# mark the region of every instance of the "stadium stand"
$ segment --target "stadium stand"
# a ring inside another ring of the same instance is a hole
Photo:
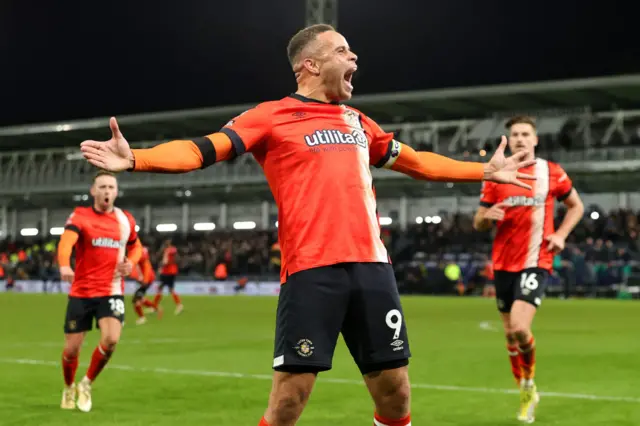
[[[391,254],[401,291],[408,293],[448,294],[457,293],[466,294],[483,293],[485,284],[490,283],[490,234],[478,234],[472,230],[472,216],[467,213],[442,213],[417,218],[403,229],[399,226],[383,226],[382,237]],[[597,216],[594,211],[582,221],[570,238],[566,250],[556,257],[554,280],[549,292],[567,297],[572,294],[613,296],[631,279],[637,282],[637,266],[640,259],[640,239],[637,234],[640,211],[618,209],[605,216]],[[215,269],[222,263],[228,275],[224,278],[235,280],[244,279],[277,281],[279,272],[279,250],[276,230],[194,231],[180,233],[158,232],[142,233],[143,243],[149,247],[153,265],[159,264],[161,242],[170,235],[178,247],[181,278],[191,280],[215,279]],[[45,282],[58,280],[54,254],[57,243],[56,237],[23,236],[18,239],[5,239],[0,246],[0,264],[6,278],[41,280]],[[33,233],[37,228],[22,228],[23,233]],[[174,229],[165,224],[156,225],[157,229]],[[452,276],[447,273],[452,267],[458,272]],[[195,228],[209,229],[202,223]],[[556,220],[560,220],[563,215],[559,210]],[[254,221],[242,223],[255,225]]]
[[[482,160],[494,150],[509,115],[529,112],[537,117],[540,156],[560,163],[570,173],[587,206],[586,217],[574,233],[567,249],[556,259],[555,284],[548,291],[563,294],[619,294],[620,285],[640,283],[640,274],[637,270],[640,196],[635,186],[640,168],[640,114],[636,98],[640,97],[640,75],[572,81],[509,85],[355,97],[352,104],[381,122],[386,130],[395,132],[398,139],[421,150],[429,150],[462,159]],[[276,228],[277,212],[259,165],[248,155],[226,164],[183,175],[121,174],[119,205],[130,210],[137,219],[144,242],[150,246],[155,262],[160,241],[170,232],[181,252],[181,274],[189,279],[211,279],[217,265],[224,263],[230,278],[276,279],[279,266]],[[78,142],[87,138],[102,139],[108,135],[107,118],[15,127],[0,129],[0,277],[10,278],[56,279],[56,269],[53,260],[57,236],[73,206],[88,203],[87,185],[95,170],[78,156]],[[387,170],[373,170],[384,238],[396,266],[399,284],[404,292],[435,293],[479,293],[491,275],[487,265],[491,236],[472,232],[470,218],[478,203],[478,185],[417,182]],[[196,137],[215,131],[229,119],[254,105],[239,105],[227,107],[120,117],[120,126],[135,147],[150,146],[167,139]]]

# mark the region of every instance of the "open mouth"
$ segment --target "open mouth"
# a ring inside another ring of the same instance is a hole
[[[353,90],[352,79],[353,75],[355,72],[357,68],[352,68],[345,73],[343,78],[349,90]]]

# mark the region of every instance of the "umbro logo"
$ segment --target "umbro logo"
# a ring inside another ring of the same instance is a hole
[[[306,116],[306,113],[301,111],[299,111],[292,114],[292,116],[296,118],[302,118]]]
[[[404,349],[403,345],[404,343],[405,342],[399,339],[397,339],[390,344],[390,345],[394,347],[392,350],[395,352],[399,351]]]

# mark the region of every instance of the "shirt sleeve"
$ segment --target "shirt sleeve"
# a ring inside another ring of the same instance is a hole
[[[74,231],[70,230],[65,230],[61,236],[60,239],[57,250],[57,262],[60,267],[69,267],[71,262],[71,255],[73,250],[73,246],[75,245],[79,238],[79,234]]]
[[[480,200],[480,205],[487,208],[491,207],[498,202],[497,195],[497,186],[495,183],[487,181],[483,181],[482,188]]]
[[[65,230],[75,231],[78,235],[82,232],[83,224],[82,216],[78,214],[77,210],[74,210],[70,215],[67,220],[65,224]]]
[[[563,201],[568,198],[572,191],[573,187],[572,181],[562,167],[558,165],[554,165],[552,177],[553,177],[553,196],[559,201]]]
[[[129,246],[133,244],[137,241],[138,237],[138,235],[136,229],[136,222],[134,217],[128,212],[126,212],[126,215],[129,221],[131,232],[130,230],[129,238],[127,242],[128,247]]]
[[[271,132],[271,126],[272,120],[270,108],[261,103],[254,108],[246,111],[228,122],[219,132],[226,134],[231,140],[235,155],[239,156],[247,152],[253,152],[257,150],[264,144]]]
[[[394,133],[384,131],[375,121],[363,115],[362,123],[365,131],[369,133],[370,139],[369,149],[370,159],[370,164],[378,168],[391,166],[399,154],[401,146],[399,142],[394,140]]]

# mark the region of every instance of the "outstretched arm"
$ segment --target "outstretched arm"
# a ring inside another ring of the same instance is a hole
[[[393,143],[399,144],[399,152],[395,161],[387,168],[406,174],[415,179],[439,181],[460,182],[473,182],[483,180],[485,175],[485,165],[481,163],[459,161],[437,154],[430,152],[419,152],[407,145],[394,141]]]
[[[258,106],[234,118],[218,132],[192,140],[176,140],[158,145],[149,149],[132,149],[120,130],[116,119],[112,116],[109,125],[113,136],[107,141],[88,140],[81,143],[81,150],[85,158],[94,166],[114,172],[128,171],[168,173],[182,173],[206,167],[220,161],[226,160],[258,148],[267,137],[271,129],[270,108]]]
[[[518,179],[536,179],[532,176],[518,171],[518,169],[534,164],[535,160],[522,161],[527,152],[522,152],[505,159],[504,153],[507,143],[506,137],[503,136],[500,144],[494,155],[488,163],[458,161],[441,155],[429,152],[417,152],[409,146],[394,140],[390,142],[391,146],[385,159],[384,167],[406,174],[416,179],[455,182],[478,182],[484,180],[511,184],[529,189],[532,187]]]
[[[177,140],[161,144],[149,149],[132,149],[129,159],[129,170],[133,171],[146,172],[180,173],[203,168],[216,162],[228,159],[233,156],[232,142],[228,136],[220,132],[193,140]]]

